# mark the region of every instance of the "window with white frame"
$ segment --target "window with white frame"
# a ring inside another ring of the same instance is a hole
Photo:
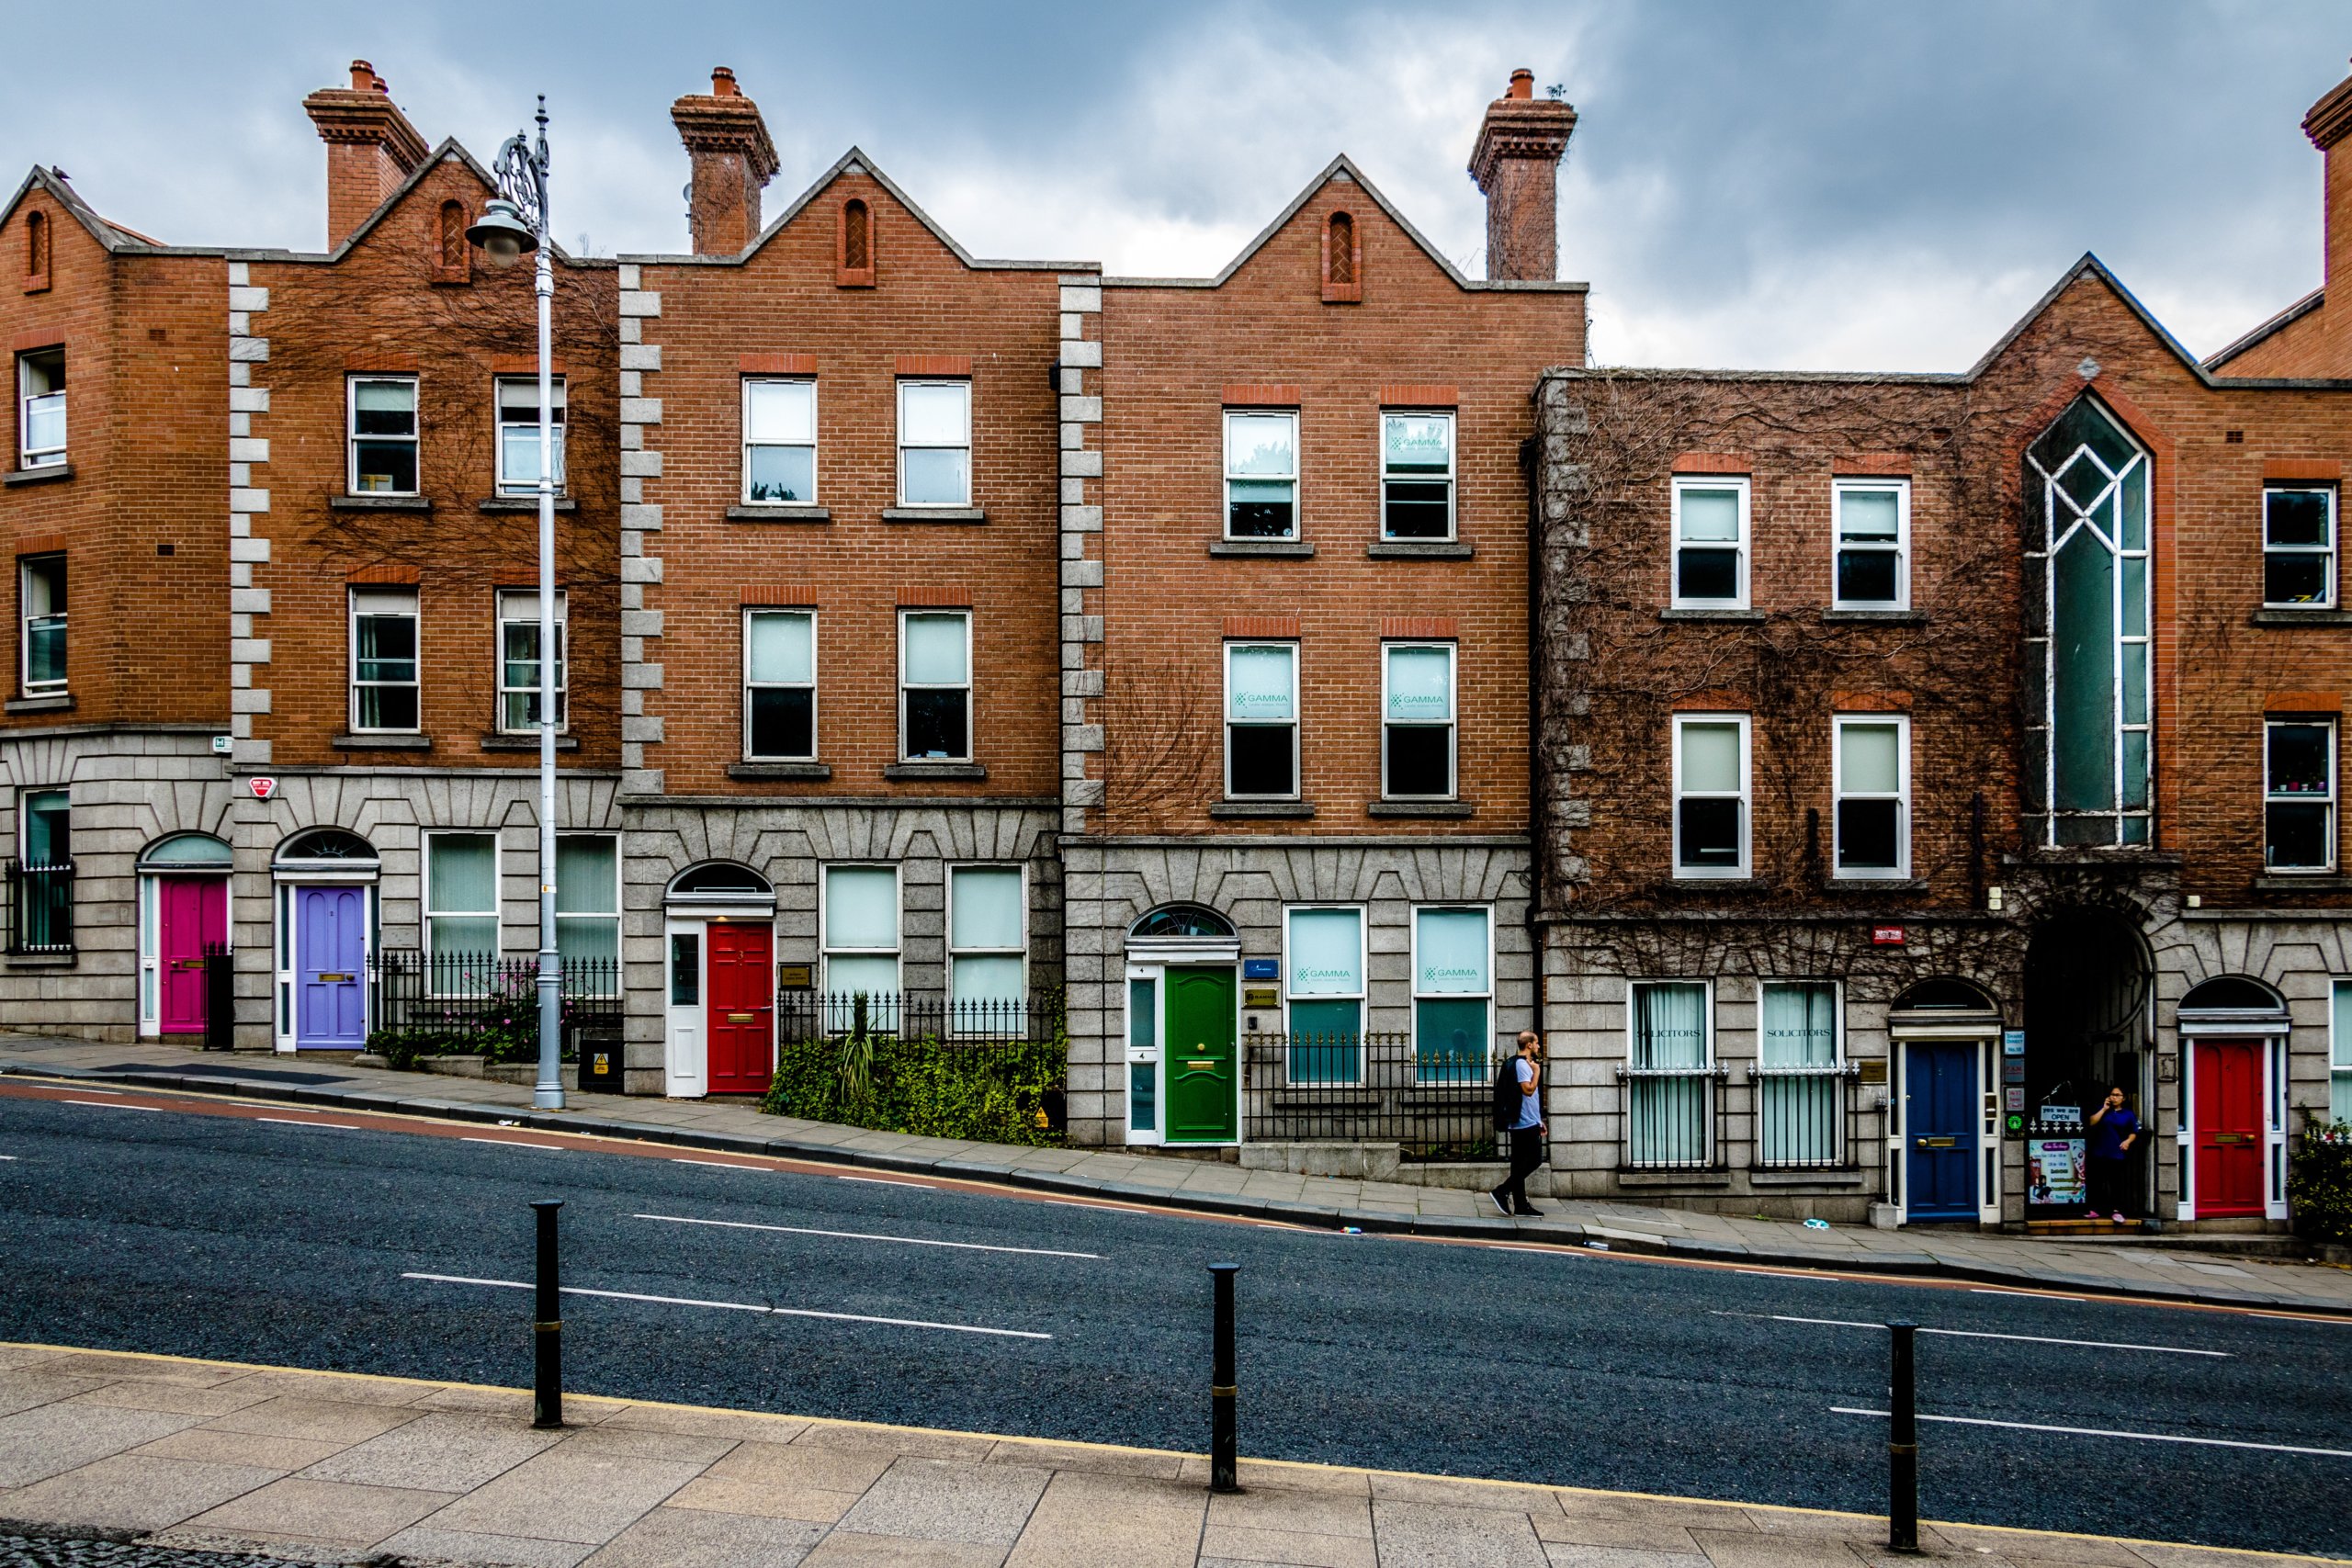
[[[419,492],[418,379],[414,377],[356,376],[348,378],[348,479],[351,494],[415,494]]]
[[[497,595],[499,650],[499,716],[502,732],[537,734],[540,723],[539,597],[536,592],[508,591]],[[568,724],[568,638],[566,593],[559,589],[553,602],[555,622],[554,713],[556,728],[561,731]]]
[[[967,381],[906,381],[899,382],[899,503],[904,506],[969,507],[972,500],[971,427],[971,384]]]
[[[2333,982],[2330,1041],[2330,1083],[2328,1113],[2332,1122],[2352,1122],[2352,980],[2337,979]]]
[[[1289,1081],[1295,1084],[1359,1083],[1362,1077],[1362,1032],[1366,969],[1364,911],[1356,907],[1293,907],[1285,909],[1285,972]]]
[[[1127,980],[1126,1039],[1128,1127],[1131,1138],[1140,1141],[1157,1141],[1159,1131],[1159,1021],[1157,971],[1148,976],[1131,976]]]
[[[1748,592],[1749,482],[1744,478],[1677,478],[1672,484],[1672,523],[1674,544],[1672,603],[1676,608],[1746,608]]]
[[[1026,1026],[1024,1013],[1026,968],[1024,877],[1020,865],[959,865],[949,868],[948,905],[949,987],[953,1029],[959,1033],[1001,1034]]]
[[[1482,1083],[1487,1080],[1492,1045],[1492,913],[1488,908],[1416,907],[1413,911],[1412,947],[1416,1077],[1419,1082]]]
[[[1382,418],[1382,522],[1384,537],[1394,540],[1451,540],[1455,533],[1455,415],[1451,412],[1384,412]]]
[[[900,907],[897,867],[888,865],[828,865],[822,868],[821,908],[822,989],[831,999],[845,1005],[858,994],[870,998],[869,1022],[895,1025],[894,1011],[899,987]]]
[[[419,618],[417,591],[404,588],[368,588],[350,591],[351,726],[355,731],[415,732],[420,728]]]
[[[746,378],[743,382],[743,502],[753,504],[813,504],[816,500],[816,383],[810,379]]]
[[[2268,607],[2299,608],[2329,608],[2336,604],[2336,491],[2333,487],[2272,486],[2264,491],[2264,604]]]
[[[503,495],[537,494],[539,474],[538,384],[537,378],[499,378],[496,384],[497,423],[497,491]],[[560,495],[566,485],[566,380],[560,375],[550,378],[550,426],[553,487]]]
[[[2265,867],[2273,872],[2306,873],[2332,871],[2335,862],[2336,724],[2331,717],[2273,717],[2266,720]]]
[[[71,953],[74,949],[74,872],[72,855],[70,791],[61,789],[27,790],[17,796],[20,875],[14,891],[13,952],[23,953]]]
[[[1675,812],[1673,828],[1675,875],[1681,877],[1742,877],[1749,874],[1748,723],[1746,716],[1677,715],[1674,719],[1673,789]]]
[[[1295,538],[1298,533],[1298,415],[1295,411],[1227,410],[1224,415],[1225,532],[1228,539]]]
[[[1455,646],[1451,643],[1389,643],[1383,646],[1383,794],[1389,798],[1450,799],[1455,793]]]
[[[22,354],[17,357],[19,467],[28,469],[63,464],[67,459],[65,360],[62,348]]]
[[[18,558],[18,607],[21,692],[27,696],[57,694],[67,688],[67,558],[62,552]]]
[[[972,756],[970,613],[960,611],[906,611],[901,613],[901,755],[905,760],[968,761]]]
[[[1841,609],[1902,609],[1907,607],[1910,484],[1905,479],[1839,479],[1832,482],[1838,536],[1832,604]]]
[[[1295,799],[1299,794],[1298,646],[1294,643],[1227,643],[1225,711],[1226,795],[1235,799]]]
[[[747,760],[809,761],[817,756],[814,611],[753,609],[744,611],[744,744]]]
[[[1772,1168],[1834,1167],[1844,1162],[1844,1100],[1839,1037],[1839,998],[1835,983],[1765,982],[1759,987],[1758,1056],[1756,1075],[1758,1163]]]
[[[432,832],[424,835],[424,917],[427,953],[433,964],[432,988],[441,994],[476,994],[492,987],[500,945],[498,839],[495,834],[477,832]]]
[[[1625,1160],[1633,1168],[1694,1168],[1712,1163],[1713,1052],[1710,986],[1704,982],[1634,982],[1631,988],[1631,1020],[1623,1136]]]
[[[1909,875],[1909,735],[1906,716],[1840,716],[1834,719],[1834,874],[1847,878],[1902,878]]]
[[[582,995],[619,995],[619,888],[616,837],[607,834],[564,834],[557,839],[556,917],[558,950],[562,959],[567,989]]]

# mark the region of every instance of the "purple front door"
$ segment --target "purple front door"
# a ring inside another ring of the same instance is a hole
[[[368,894],[364,886],[302,886],[296,890],[296,1048],[359,1050],[366,1037],[365,980]]]
[[[159,1024],[163,1033],[202,1033],[206,1025],[204,956],[207,946],[222,944],[226,938],[227,880],[217,876],[162,876],[157,879],[159,915],[158,966],[160,971]]]

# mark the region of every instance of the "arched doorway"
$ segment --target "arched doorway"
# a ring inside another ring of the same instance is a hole
[[[271,863],[277,900],[277,1043],[280,1052],[311,1049],[358,1051],[364,1047],[371,1021],[368,976],[376,949],[378,911],[376,895],[381,863],[374,846],[357,833],[340,828],[319,828],[299,833],[281,845]]]
[[[170,835],[150,845],[139,857],[140,1035],[203,1034],[208,1022],[206,954],[229,951],[229,881],[233,857],[230,845],[208,833],[187,832]]]
[[[1933,976],[1916,983],[1894,999],[1888,1016],[1893,1061],[1894,1103],[1888,1125],[1891,1192],[1907,1224],[1945,1222],[1980,1224],[1998,1219],[2000,1201],[1997,1100],[1992,1089],[1997,1077],[2003,1017],[1995,999],[1972,981]]]
[[[1127,1142],[1132,1145],[1235,1143],[1240,1136],[1238,1037],[1238,936],[1231,921],[1215,910],[1193,904],[1168,904],[1147,911],[1131,924],[1125,937]]]
[[[2150,964],[2137,924],[2110,908],[2077,907],[2057,908],[2037,923],[2027,951],[2025,967],[2024,1130],[2028,1157],[2026,1216],[2029,1222],[2086,1219],[2086,1123],[2111,1085],[2124,1087],[2132,1107],[2146,1122],[2153,1078],[2151,1068]],[[2125,1189],[2139,1195],[2142,1213],[2148,1198],[2148,1140],[2143,1137],[2128,1152]]]
[[[2181,999],[2177,1015],[2184,1078],[2181,1114],[2179,1218],[2203,1220],[2285,1219],[2288,1215],[2285,1190],[2287,1049],[2290,1024],[2286,1001],[2274,988],[2249,976],[2225,976],[2205,980]]]
[[[672,1097],[764,1093],[773,1081],[775,1044],[775,892],[767,877],[741,863],[715,861],[690,867],[674,877],[664,893],[666,958],[665,1093]]]

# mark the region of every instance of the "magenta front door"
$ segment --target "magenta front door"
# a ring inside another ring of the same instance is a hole
[[[204,955],[207,947],[223,945],[226,939],[227,884],[223,876],[157,876],[159,998],[159,1027],[163,1033],[201,1033],[206,1025]]]

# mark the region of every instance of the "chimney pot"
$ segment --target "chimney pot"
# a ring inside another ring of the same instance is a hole
[[[388,86],[366,59],[351,62],[349,86],[323,87],[306,97],[303,106],[325,146],[328,168],[327,243],[331,246],[345,241],[429,156],[426,142],[390,98]]]
[[[350,64],[350,85],[353,90],[369,90],[375,79],[371,65],[367,60],[356,59]]]
[[[1512,72],[1506,96],[1489,104],[1469,163],[1469,172],[1487,200],[1487,276],[1491,280],[1553,280],[1557,273],[1556,202],[1557,168],[1577,120],[1574,107],[1563,100],[1534,98],[1532,71],[1523,68]]]
[[[1514,69],[1510,76],[1508,96],[1512,99],[1532,100],[1533,89],[1533,73],[1530,68]]]
[[[714,67],[712,74],[712,95],[718,96],[741,96],[741,91],[732,69],[724,65]]]
[[[388,82],[379,74],[373,77],[372,86],[374,91],[379,94],[389,95]]]

